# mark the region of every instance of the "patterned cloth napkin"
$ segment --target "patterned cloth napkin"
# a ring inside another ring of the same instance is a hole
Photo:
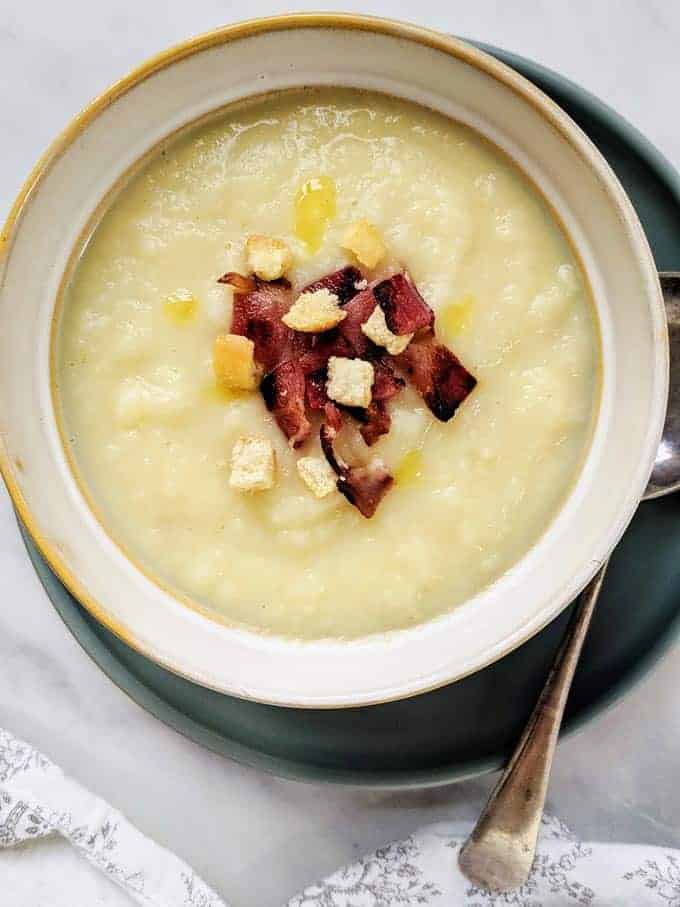
[[[358,862],[313,885],[291,900],[286,907],[415,907],[421,905],[476,907],[564,907],[571,904],[598,907],[680,907],[680,853],[669,849],[632,845],[582,844],[557,818],[544,818],[539,850],[530,878],[521,889],[501,895],[492,895],[469,884],[457,868],[457,852],[468,829],[452,823],[443,823],[423,829],[406,840],[386,845]],[[133,901],[147,907],[226,907],[226,903],[181,860],[150,840],[128,822],[123,815],[73,781],[36,749],[0,728],[0,849],[53,834],[62,835],[92,864],[127,893]],[[9,893],[0,883],[1,903]]]

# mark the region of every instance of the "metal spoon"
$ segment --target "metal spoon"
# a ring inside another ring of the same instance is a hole
[[[579,597],[578,604],[539,698],[506,769],[494,789],[473,831],[459,852],[459,866],[466,877],[477,886],[496,891],[504,891],[519,887],[527,880],[534,860],[538,832],[543,811],[552,763],[565,706],[575,671],[608,564],[606,560]],[[670,346],[670,388],[667,414],[662,437],[650,479],[642,499],[647,500],[680,490],[680,272],[659,274],[666,307]]]

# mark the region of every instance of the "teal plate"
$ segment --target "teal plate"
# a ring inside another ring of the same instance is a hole
[[[61,585],[24,532],[28,552],[51,601],[78,642],[107,675],[138,704],[192,740],[240,762],[289,778],[394,788],[443,784],[499,768],[507,757],[533,705],[571,613],[571,607],[534,638],[493,665],[451,686],[407,700],[352,710],[296,710],[258,704],[215,693],[176,676],[135,652],[98,624]],[[680,495],[643,504],[613,558],[572,689],[563,730],[568,732],[582,725],[623,694],[648,671],[678,633],[680,594]],[[484,47],[547,91],[597,143],[628,191],[650,240],[660,270],[680,269],[680,178],[653,146],[619,116],[582,89],[535,63],[494,48]]]

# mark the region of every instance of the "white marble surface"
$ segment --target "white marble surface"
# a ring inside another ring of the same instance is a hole
[[[366,850],[452,812],[471,814],[480,806],[491,778],[423,793],[375,793],[279,781],[231,763],[194,745],[143,712],[102,675],[75,643],[49,605],[25,555],[6,493],[0,492],[0,722],[38,746],[82,782],[121,808],[137,825],[186,859],[232,904],[274,907],[309,881]],[[93,3],[82,0],[4,0],[0,4],[0,218],[5,213],[33,162],[51,138],[85,102],[141,59],[182,38],[239,18],[283,11],[281,6],[267,0],[253,0],[245,7],[216,0]],[[680,168],[680,122],[676,89],[680,78],[680,4],[666,0],[572,0],[568,3],[486,0],[374,0],[367,4],[347,1],[344,8],[413,20],[501,45],[546,63],[593,90],[635,123]],[[624,701],[558,749],[550,805],[585,838],[680,845],[680,788],[677,783],[680,741],[680,653],[678,648]],[[299,1],[298,8],[334,7]]]

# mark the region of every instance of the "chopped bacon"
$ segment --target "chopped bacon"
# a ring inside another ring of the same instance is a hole
[[[458,407],[466,398],[476,385],[476,380],[465,368],[451,351],[444,345],[437,343],[432,334],[423,338],[412,341],[407,348],[396,360],[399,366],[405,370],[437,419],[447,421],[452,418]]]
[[[288,310],[292,302],[292,294],[289,282],[283,279],[266,283],[256,278],[243,278],[239,275],[223,275],[230,280],[220,280],[230,283],[235,289],[231,329],[232,333],[247,336],[254,344],[254,355],[256,360],[266,371],[270,371],[285,359],[293,341],[293,331],[280,320]],[[254,285],[254,290],[246,289],[246,283]]]
[[[382,435],[389,433],[391,425],[391,416],[387,409],[386,403],[400,392],[405,383],[402,379],[396,376],[388,362],[384,359],[373,361],[374,371],[374,381],[372,389],[372,401],[367,409],[353,408],[350,413],[362,424],[360,432],[366,444],[371,447]]]
[[[345,304],[355,296],[359,291],[356,285],[361,282],[363,278],[361,273],[355,266],[346,266],[346,267],[325,276],[307,285],[301,292],[313,292],[322,289],[326,289],[338,296],[340,304]]]
[[[299,447],[309,436],[312,427],[305,413],[305,394],[306,384],[304,374],[298,362],[291,360],[282,363],[264,377],[260,385],[260,390],[268,409],[273,412],[279,426],[294,447]]]
[[[379,463],[365,466],[350,466],[342,461],[335,452],[333,444],[337,431],[325,423],[321,428],[321,445],[327,460],[338,476],[337,488],[360,512],[364,517],[369,518],[373,516],[380,502],[394,482],[393,478]]]
[[[337,433],[342,426],[342,413],[338,406],[328,398],[326,390],[327,370],[323,368],[306,376],[306,400],[310,409],[323,412],[325,420]]]
[[[432,326],[434,322],[434,312],[425,301],[406,273],[398,273],[376,285],[373,290],[376,299],[384,313],[387,326],[392,333],[398,335],[411,334],[424,327]]]
[[[344,307],[347,316],[340,324],[337,329],[340,335],[350,344],[355,356],[361,357],[370,352],[377,353],[377,347],[364,335],[360,326],[366,322],[374,310],[376,302],[372,286],[368,286],[351,299]]]
[[[374,374],[374,381],[372,389],[372,396],[373,400],[382,401],[388,401],[397,395],[405,385],[405,381],[396,375],[386,358],[373,360]]]
[[[339,430],[335,425],[324,423],[320,429],[320,440],[322,449],[327,461],[337,475],[341,475],[346,466],[336,455],[334,448],[334,442]]]
[[[336,434],[341,430],[343,423],[343,418],[341,410],[334,402],[329,400],[324,407],[325,424],[329,426],[332,431]]]
[[[346,357],[351,357],[355,354],[352,346],[336,329],[318,335],[297,333],[293,341],[293,356],[297,357],[306,375],[325,368],[331,356]]]
[[[308,375],[306,379],[306,397],[308,406],[313,410],[322,412],[329,399],[326,392],[327,373],[325,367]]]
[[[394,483],[394,479],[383,466],[376,464],[366,466],[359,466],[349,467],[346,473],[338,478],[337,488],[361,513],[365,518],[372,518],[381,500]]]
[[[235,294],[241,294],[253,292],[257,287],[259,282],[258,278],[251,276],[246,276],[242,275],[237,272],[227,272],[217,279],[218,283],[226,284],[232,286]]]
[[[391,427],[391,416],[384,402],[373,400],[367,409],[352,409],[352,414],[362,425],[360,429],[360,433],[367,446],[371,446],[377,442],[380,437],[388,433]]]
[[[219,282],[231,285],[235,291],[231,331],[249,338],[254,344],[255,360],[267,370],[260,387],[264,401],[293,447],[299,447],[312,433],[307,410],[324,413],[320,436],[324,455],[338,477],[337,488],[365,517],[371,518],[395,479],[378,463],[350,466],[335,453],[334,442],[343,425],[343,412],[350,412],[361,424],[360,433],[369,447],[390,430],[391,418],[386,403],[402,390],[405,382],[393,372],[393,361],[408,374],[436,418],[447,422],[477,382],[449,349],[435,340],[433,328],[434,314],[405,272],[358,290],[362,276],[359,269],[349,266],[308,285],[304,291],[327,289],[337,295],[347,315],[337,327],[321,334],[308,334],[290,330],[281,320],[293,303],[291,285],[285,278],[269,282],[231,272],[219,277]],[[368,408],[341,408],[328,398],[326,389],[328,360],[332,356],[369,359],[375,369],[371,400]],[[369,319],[377,303],[381,306],[388,328],[396,335],[419,333],[400,356],[390,357],[364,335],[360,327]]]

